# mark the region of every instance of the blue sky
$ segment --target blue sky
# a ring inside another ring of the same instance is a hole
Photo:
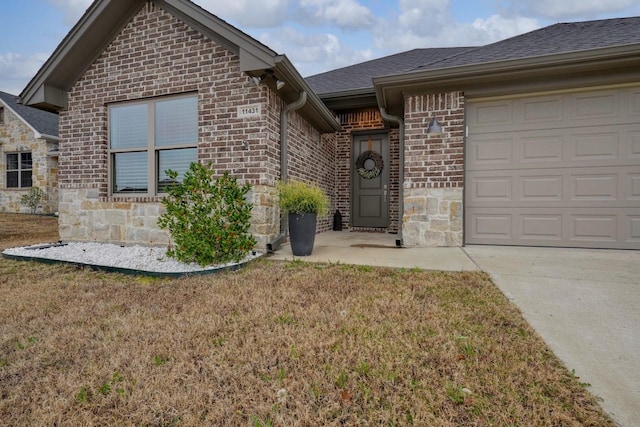
[[[195,0],[196,3],[266,44],[277,52],[286,54],[304,76],[310,75],[417,47],[437,47],[482,45],[536,29],[553,23],[640,15],[640,2],[636,0],[322,0]],[[20,92],[90,4],[92,0],[0,0],[0,12],[3,34],[0,38],[0,90],[16,94]]]

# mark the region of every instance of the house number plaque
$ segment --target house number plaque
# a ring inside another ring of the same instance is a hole
[[[241,106],[237,107],[237,118],[242,118],[261,117],[261,104],[251,104],[249,105]]]

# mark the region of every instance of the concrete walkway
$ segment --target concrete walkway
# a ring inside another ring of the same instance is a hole
[[[469,246],[462,248],[395,248],[395,235],[379,233],[353,233],[343,231],[318,234],[312,256],[298,258],[310,262],[325,262],[448,271],[479,270],[487,271],[505,295],[518,306],[526,319],[570,370],[574,370],[580,381],[591,384],[590,392],[600,398],[602,406],[618,424],[624,427],[640,426],[640,251],[593,250],[484,246]],[[283,245],[270,259],[294,260],[289,245]]]
[[[479,246],[468,246],[463,249],[482,269],[490,274],[493,280],[506,296],[519,307],[526,319],[570,370],[574,370],[580,381],[591,384],[589,391],[601,399],[601,405],[619,425],[626,427],[640,426],[640,251],[589,250],[573,249]]]
[[[312,255],[304,257],[294,257],[289,244],[284,245],[272,255],[270,255],[270,259],[281,260],[291,260],[295,258],[309,262],[333,263],[379,266],[384,267],[451,271],[480,270],[475,264],[464,252],[461,248],[397,248],[395,244],[396,235],[383,233],[367,233],[343,231],[329,231],[317,235]]]

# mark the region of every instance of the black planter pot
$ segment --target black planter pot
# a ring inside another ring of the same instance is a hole
[[[316,231],[317,215],[316,213],[305,213],[301,214],[289,213],[288,216],[289,232],[292,251],[294,256],[309,256],[312,252],[314,244]]]

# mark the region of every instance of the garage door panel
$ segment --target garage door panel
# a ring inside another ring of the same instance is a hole
[[[629,90],[628,103],[628,111],[630,117],[636,117],[640,116],[640,89]]]
[[[537,123],[542,122],[546,123],[559,121],[557,122],[564,121],[564,106],[563,97],[558,95],[558,96],[525,99],[521,101],[522,105],[518,106],[518,102],[514,102],[512,108],[518,111],[521,107],[522,113],[521,123]]]
[[[640,215],[633,216],[627,215],[621,209],[593,208],[583,208],[569,212],[562,208],[551,209],[545,208],[529,208],[509,209],[507,213],[501,208],[472,208],[466,212],[465,229],[465,240],[467,244],[482,244],[565,247],[637,249],[640,242]]]
[[[617,224],[617,215],[613,214],[591,214],[574,214],[568,216],[570,224],[569,228],[570,234],[569,239],[576,241],[587,241],[594,242],[603,241],[616,242],[617,234],[616,228]]]
[[[484,126],[500,126],[502,127],[514,124],[513,123],[512,101],[499,101],[497,102],[492,102],[484,104],[475,109],[474,112],[473,118],[470,118],[474,124],[481,127]]]
[[[473,238],[481,240],[484,239],[488,239],[504,241],[509,241],[513,239],[512,215],[507,213],[473,213],[468,217],[468,222],[471,226],[468,232]]]
[[[618,175],[614,174],[592,173],[594,174],[575,175],[571,176],[572,182],[572,191],[570,196],[571,200],[594,201],[614,201],[618,199]]]
[[[554,176],[545,174],[541,176],[524,176],[520,177],[521,188],[520,199],[523,202],[558,201],[562,201],[563,187],[563,177],[559,175]]]
[[[522,230],[521,235],[523,240],[548,240],[561,241],[563,234],[563,220],[562,215],[558,214],[553,215],[549,214],[525,214],[520,215],[520,219],[522,226]]]
[[[467,140],[466,160],[467,170],[485,170],[531,168],[556,168],[559,164],[570,167],[596,167],[630,165],[637,166],[640,161],[640,123],[622,125],[609,129],[595,127],[554,129],[547,129],[535,131],[523,131],[516,133],[483,134],[479,135],[470,134]]]
[[[571,143],[571,160],[574,162],[586,162],[596,160],[618,160],[618,154],[619,136],[618,132],[597,132],[597,130],[594,132],[572,134],[570,139]]]
[[[625,226],[623,227],[624,233],[622,237],[626,239],[627,242],[632,243],[640,243],[640,215],[627,215],[624,219]]]
[[[541,203],[548,207],[614,207],[627,208],[640,207],[640,174],[636,173],[637,167],[604,168],[567,168],[510,170],[507,176],[504,171],[476,171],[468,173],[465,189],[466,205],[472,207],[539,207]]]
[[[560,162],[565,157],[563,153],[564,139],[562,135],[551,135],[547,136],[541,136],[521,137],[522,151],[522,163],[549,162]]]
[[[640,114],[640,90],[620,89],[583,93],[547,96],[538,96],[482,102],[478,103],[468,110],[466,122],[474,134],[495,133],[497,126],[503,132],[517,132],[525,130],[552,129],[561,129],[570,126],[578,127],[593,126],[607,126],[634,123]]]
[[[627,183],[625,190],[624,194],[625,194],[627,200],[634,201],[640,201],[640,174],[635,174],[631,173],[627,174],[625,182]]]
[[[513,193],[512,186],[512,177],[508,176],[485,176],[483,177],[478,177],[473,179],[471,183],[472,198],[478,201],[497,202],[495,201],[511,202]]]
[[[640,159],[640,131],[633,131],[628,133],[628,149],[627,154],[629,159]]]
[[[467,103],[469,124],[465,161],[465,239],[466,243],[640,249],[640,87],[576,93],[536,96]]]
[[[501,139],[492,139],[488,141],[484,141],[475,145],[475,150],[471,154],[474,159],[474,163],[481,165],[484,164],[488,165],[505,164],[509,164],[513,162],[512,153],[513,139],[507,138]]]
[[[591,120],[605,118],[609,119],[618,117],[619,113],[619,101],[617,92],[595,92],[597,93],[576,94],[570,97],[572,107],[572,114],[570,118],[576,121],[583,120]]]

